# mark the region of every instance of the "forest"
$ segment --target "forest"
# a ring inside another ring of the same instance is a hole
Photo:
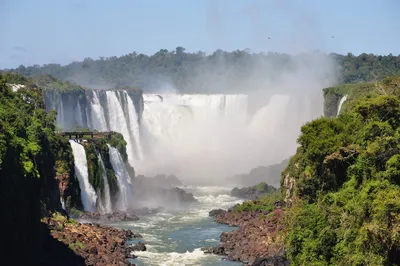
[[[276,79],[286,72],[294,71],[299,66],[312,66],[329,60],[329,66],[321,66],[322,68],[329,67],[329,71],[325,75],[337,74],[336,84],[369,82],[380,80],[386,76],[400,75],[400,56],[389,55],[385,56],[364,53],[357,56],[350,53],[346,55],[314,53],[293,55],[274,53],[253,53],[247,50],[238,50],[231,52],[218,50],[208,56],[203,52],[192,53],[186,52],[184,47],[178,47],[174,50],[162,49],[152,55],[147,55],[134,52],[118,57],[102,57],[98,59],[86,58],[81,62],[74,62],[64,66],[57,64],[51,64],[28,66],[20,66],[15,69],[6,70],[30,77],[48,74],[61,80],[73,82],[83,86],[94,88],[107,88],[128,86],[140,88],[149,91],[166,84],[182,92],[237,92],[249,86],[244,81],[248,79],[256,80],[261,78]]]

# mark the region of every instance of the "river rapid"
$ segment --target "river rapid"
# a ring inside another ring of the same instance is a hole
[[[141,216],[139,221],[114,223],[109,225],[136,231],[142,235],[143,239],[135,240],[130,243],[134,244],[138,241],[142,241],[146,244],[147,250],[142,252],[134,252],[139,257],[130,261],[139,266],[163,265],[167,266],[194,265],[221,265],[228,266],[241,265],[241,263],[222,260],[223,257],[210,254],[204,254],[200,247],[207,247],[216,246],[219,242],[220,234],[225,231],[235,230],[235,228],[216,223],[213,218],[208,215],[210,210],[218,208],[226,209],[238,203],[242,203],[242,200],[229,195],[232,188],[210,186],[196,187],[187,186],[182,188],[186,191],[192,193],[198,201],[183,208],[176,208],[164,211],[157,214],[145,216]]]

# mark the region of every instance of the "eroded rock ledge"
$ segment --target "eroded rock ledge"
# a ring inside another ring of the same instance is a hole
[[[50,230],[52,237],[63,243],[71,249],[76,254],[82,257],[85,261],[85,265],[135,265],[128,262],[128,258],[132,258],[136,257],[132,253],[135,249],[127,244],[127,239],[137,238],[141,238],[141,235],[128,230],[119,229],[95,224],[83,224],[61,215],[51,217],[42,219],[42,222],[46,224]]]
[[[216,222],[239,227],[238,229],[230,232],[223,232],[220,237],[221,242],[217,247],[213,247],[205,250],[206,253],[211,253],[219,255],[226,255],[228,260],[239,261],[255,265],[266,265],[285,266],[290,264],[284,257],[284,250],[283,239],[280,233],[283,227],[283,221],[284,213],[279,207],[270,212],[264,211],[246,211],[242,212],[226,211],[217,210],[211,214],[219,213],[216,217]]]

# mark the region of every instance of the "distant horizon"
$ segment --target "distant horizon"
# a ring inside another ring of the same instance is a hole
[[[107,1],[85,0],[54,1],[50,0],[1,0],[0,5],[0,29],[2,33],[2,40],[0,44],[0,69],[56,63],[62,65],[80,61],[87,57],[93,58],[108,57],[127,54],[133,51],[148,55],[156,53],[160,48],[173,49],[179,44],[190,52],[204,51],[207,55],[219,48],[226,51],[241,50],[250,48],[257,53],[270,51],[289,54],[316,50],[326,53],[346,54],[348,51],[356,55],[366,52],[379,55],[400,54],[400,17],[396,13],[400,8],[400,1],[396,0],[325,0],[290,0],[286,1],[268,0],[199,0],[195,1],[179,0],[120,0],[115,2]]]
[[[176,48],[179,47],[185,48],[185,52],[195,54],[199,52],[204,53],[205,56],[210,56],[215,52],[219,50],[230,53],[238,51],[246,52],[250,54],[264,55],[268,55],[269,53],[293,56],[316,53],[323,54],[329,56],[333,54],[337,55],[346,56],[349,54],[351,54],[357,57],[363,54],[379,56],[396,56],[394,57],[400,56],[400,54],[394,54],[390,53],[386,54],[381,54],[369,52],[361,52],[357,54],[352,52],[342,53],[330,52],[326,52],[315,50],[308,51],[295,53],[267,51],[268,52],[260,51],[255,51],[250,48],[239,49],[229,50],[224,50],[220,48],[208,53],[202,50],[196,51],[190,51],[184,47],[180,46],[176,46],[175,48],[171,49],[161,48],[157,51],[153,53],[142,53],[137,51],[133,51],[129,53],[119,55],[101,56],[96,57],[98,58],[92,57],[85,57],[65,63],[60,63],[54,62],[39,64],[34,63],[30,65],[26,65],[20,64],[14,67],[6,68],[0,68],[2,70],[9,70],[18,68],[19,66],[30,67],[37,66],[41,67],[47,65],[51,65],[53,64],[63,66],[67,66],[73,63],[79,63],[84,61],[84,60],[89,58],[93,60],[101,60],[103,57],[105,61],[113,57],[120,58],[130,54],[137,53],[137,55],[145,55],[150,57],[154,55],[161,50],[165,49],[169,52],[175,51]],[[252,52],[247,52],[246,50],[250,50]]]

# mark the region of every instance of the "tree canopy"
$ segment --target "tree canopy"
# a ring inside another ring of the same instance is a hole
[[[142,88],[148,91],[153,88],[168,85],[183,92],[212,92],[224,90],[234,91],[236,87],[248,79],[264,79],[275,80],[287,73],[295,71],[299,66],[306,67],[313,67],[311,71],[322,71],[326,68],[326,73],[321,73],[321,76],[337,74],[337,83],[351,83],[368,82],[382,79],[385,75],[400,75],[400,56],[381,56],[370,54],[362,54],[356,57],[350,53],[346,55],[332,54],[328,55],[320,54],[308,54],[292,55],[273,53],[251,53],[239,50],[229,52],[218,50],[208,56],[202,52],[192,53],[186,52],[183,47],[177,47],[174,51],[163,49],[150,56],[134,52],[123,56],[94,59],[86,58],[81,62],[76,62],[63,66],[56,64],[36,65],[27,67],[22,65],[16,69],[8,70],[27,76],[34,76],[49,74],[63,81],[71,81],[84,86],[96,88],[105,88],[131,86]],[[317,56],[319,61],[314,61]]]

